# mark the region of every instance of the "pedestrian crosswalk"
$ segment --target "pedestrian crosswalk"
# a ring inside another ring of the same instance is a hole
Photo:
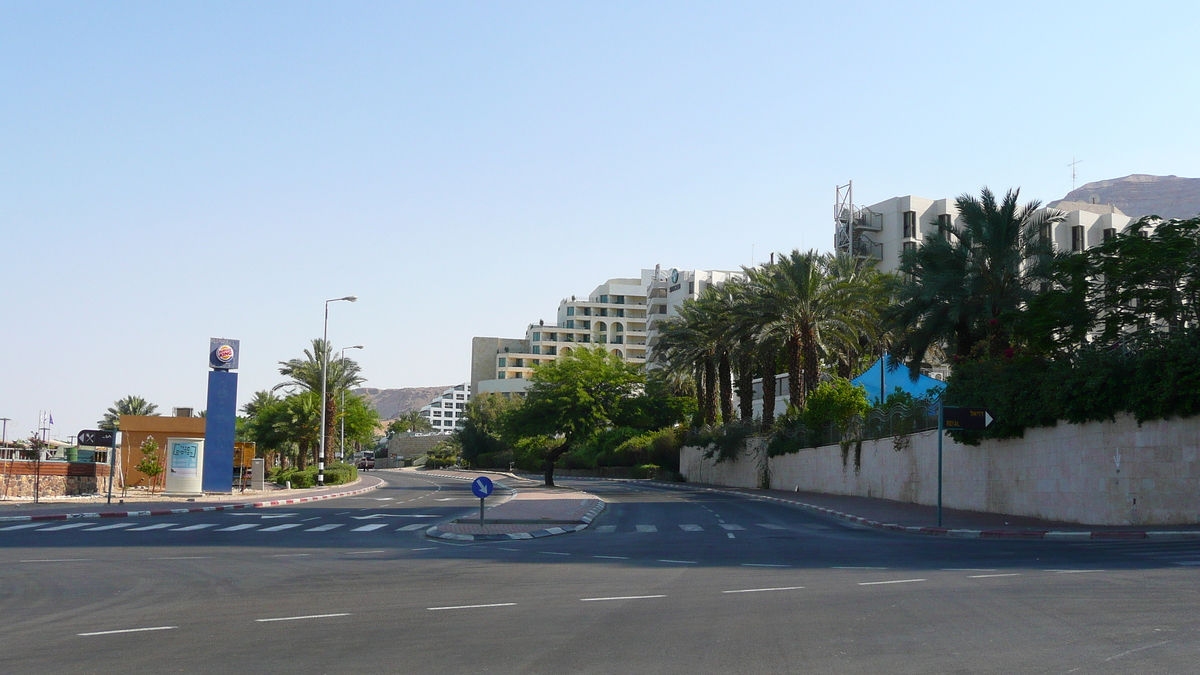
[[[677,524],[678,530],[691,533],[747,531],[747,527],[739,524],[725,523],[719,523],[712,525],[688,524]],[[591,530],[599,534],[605,534],[621,532],[648,533],[660,533],[660,526],[653,524],[636,524],[630,526],[606,525],[594,526]],[[754,526],[767,530],[785,530],[790,528],[783,526],[767,523],[759,523]],[[666,526],[669,532],[675,527]]]
[[[1200,567],[1200,541],[1194,540],[1153,542],[1144,540],[1136,541],[1096,542],[1079,543],[1075,546],[1092,551],[1100,551],[1139,558],[1151,559],[1168,564],[1191,567]]]

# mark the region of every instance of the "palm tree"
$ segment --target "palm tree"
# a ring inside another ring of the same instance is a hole
[[[779,261],[757,269],[748,269],[748,282],[753,290],[746,296],[749,304],[744,310],[759,327],[758,333],[773,333],[780,339],[786,351],[790,402],[796,408],[804,408],[807,393],[818,385],[822,353],[833,352],[840,337],[860,332],[864,329],[868,316],[863,304],[865,290],[861,283],[840,279],[831,272],[835,257],[812,250],[803,253],[795,249],[790,255],[781,255]]]
[[[309,449],[315,449],[319,440],[320,426],[320,397],[319,392],[306,391],[289,396],[283,400],[281,413],[274,425],[274,431],[288,443],[294,443],[298,447],[297,460],[298,468],[303,469],[307,466]]]
[[[325,449],[324,461],[328,464],[333,463],[333,454],[335,427],[331,422],[337,417],[337,404],[340,393],[364,382],[365,378],[360,375],[360,368],[356,362],[348,358],[335,358],[331,346],[321,339],[312,339],[312,350],[304,350],[305,359],[293,359],[280,363],[280,374],[292,379],[275,386],[272,391],[287,387],[298,388],[305,391],[320,393],[322,389],[322,370],[327,362],[326,383],[326,399],[324,403],[326,412]]]
[[[434,430],[429,420],[420,414],[420,411],[412,410],[400,415],[388,425],[387,430],[389,437],[395,433],[412,432],[428,432]]]
[[[243,413],[247,416],[252,418],[257,416],[259,412],[277,403],[281,400],[273,391],[261,390],[254,394],[251,400],[243,406]]]
[[[1009,325],[1048,278],[1048,266],[1054,255],[1048,229],[1066,217],[1060,212],[1048,210],[1037,213],[1041,203],[1035,200],[1022,207],[1018,205],[1019,189],[1010,190],[1000,203],[986,186],[978,199],[966,193],[955,200],[963,226],[947,237],[929,233],[921,247],[903,254],[900,271],[909,279],[900,287],[896,303],[885,313],[889,324],[904,331],[894,350],[897,356],[908,361],[911,372],[917,373],[928,351],[941,347],[951,358],[967,358],[980,343],[986,342],[990,351],[999,353],[1010,346]]]
[[[659,334],[653,354],[655,362],[676,373],[678,378],[690,373],[694,378],[698,407],[702,424],[714,424],[716,415],[716,400],[715,389],[716,369],[713,358],[713,350],[706,332],[702,324],[704,317],[689,300],[681,304],[679,316],[667,319],[659,323]]]
[[[107,430],[117,430],[120,415],[158,416],[157,405],[149,402],[140,396],[130,395],[116,401],[113,407],[108,408],[102,419],[97,423],[100,429]]]

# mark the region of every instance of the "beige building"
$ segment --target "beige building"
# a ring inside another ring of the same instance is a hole
[[[643,270],[639,278],[613,278],[596,287],[586,299],[573,297],[560,301],[555,325],[529,324],[524,338],[475,337],[472,342],[471,392],[517,394],[524,391],[535,366],[550,361],[577,348],[599,345],[629,363],[646,365],[655,334],[654,322],[677,314],[677,308],[685,299],[697,297],[708,285],[723,282],[742,272],[664,269]]]

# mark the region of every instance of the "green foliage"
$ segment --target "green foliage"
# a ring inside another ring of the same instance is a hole
[[[871,408],[864,388],[853,384],[845,378],[834,378],[830,381],[822,382],[809,395],[804,414],[804,423],[808,428],[820,429],[831,425],[841,433],[845,433],[854,419],[865,415]]]
[[[276,483],[282,485],[290,481],[294,489],[311,488],[316,486],[318,469],[315,465],[302,469],[293,467],[285,469],[277,469],[272,478]],[[353,464],[339,463],[334,463],[326,466],[325,470],[324,483],[327,486],[346,484],[357,480],[357,469]]]
[[[756,427],[751,423],[737,423],[728,425],[703,427],[698,429],[692,429],[687,436],[685,444],[706,448],[704,458],[711,458],[715,457],[717,462],[736,461],[741,452],[746,447],[746,440],[756,432]]]
[[[340,438],[341,423],[344,422],[345,436],[347,447],[351,447],[355,443],[363,445],[369,445],[376,439],[379,422],[379,413],[362,397],[352,393],[345,393],[345,406],[338,411],[337,419],[333,423],[338,424],[339,442]],[[339,397],[338,404],[342,404]]]
[[[447,440],[430,449],[426,454],[423,466],[427,469],[433,469],[449,467],[458,465],[461,458],[461,449],[459,445],[451,440]]]
[[[657,478],[661,469],[658,465],[652,464],[643,464],[635,467],[631,473],[632,478],[639,479],[652,479]]]
[[[521,399],[510,399],[498,394],[483,393],[475,396],[467,403],[462,427],[453,434],[462,448],[462,458],[473,466],[479,466],[480,458],[485,455],[494,457],[512,451],[505,439],[506,425],[506,416],[521,407]],[[507,461],[502,467],[507,469]]]
[[[1200,415],[1200,332],[1192,331],[1134,351],[1089,349],[1081,351],[1073,358],[1053,359],[1024,355],[967,362],[956,367],[948,382],[946,400],[948,405],[983,406],[991,410],[997,419],[988,430],[981,432],[952,432],[962,443],[977,444],[981,438],[1010,438],[1022,436],[1026,428],[1054,425],[1060,420],[1076,423],[1111,420],[1120,412],[1132,413],[1138,421]]]
[[[433,431],[432,425],[428,419],[420,414],[420,411],[414,410],[405,413],[390,422],[387,428],[387,433],[389,437],[398,433],[412,432],[417,433]]]
[[[146,475],[150,480],[151,487],[157,484],[157,478],[165,472],[165,468],[159,460],[158,455],[159,446],[156,440],[152,436],[148,436],[142,443],[139,449],[142,454],[142,458],[134,468],[138,471]]]

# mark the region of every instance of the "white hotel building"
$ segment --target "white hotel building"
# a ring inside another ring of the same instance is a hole
[[[555,325],[529,324],[525,338],[474,337],[472,343],[471,392],[517,394],[525,390],[534,366],[554,359],[576,348],[600,345],[631,364],[646,365],[656,336],[655,322],[675,315],[684,300],[697,297],[708,285],[722,283],[730,278],[742,276],[742,272],[687,270],[642,270],[640,278],[613,278],[599,286],[583,301],[573,296],[560,302]]]
[[[853,207],[850,193],[839,188],[835,211],[835,249],[849,253],[852,240],[855,253],[878,259],[880,271],[891,272],[899,268],[902,251],[917,248],[927,235],[962,227],[954,199],[929,199],[912,195],[896,197],[864,207]],[[1093,203],[1058,201],[1046,206],[1064,213],[1067,218],[1051,228],[1050,236],[1056,250],[1081,251],[1099,244],[1131,223],[1133,219],[1112,205]]]
[[[442,394],[420,409],[419,414],[430,422],[434,432],[449,433],[461,428],[464,420],[466,404],[471,400],[471,389],[469,383],[464,383],[445,390]]]

